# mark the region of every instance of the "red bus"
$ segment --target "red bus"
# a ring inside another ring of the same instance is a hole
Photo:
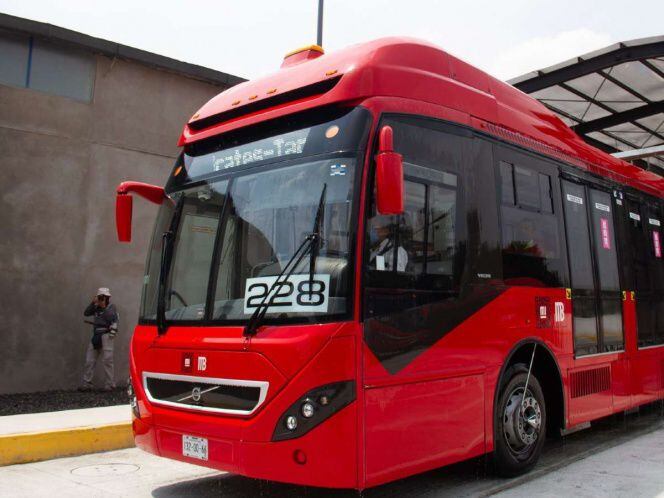
[[[186,125],[179,142],[183,149],[164,188],[129,181],[119,186],[116,212],[120,240],[130,240],[132,192],[160,205],[145,274],[140,316],[131,344],[133,427],[137,447],[158,455],[262,479],[325,487],[361,489],[488,453],[503,476],[523,473],[535,465],[546,436],[586,426],[590,421],[664,397],[664,267],[662,237],[664,179],[590,147],[540,103],[437,48],[416,40],[389,38],[324,55],[316,46],[289,55],[275,74],[228,89],[203,106]]]

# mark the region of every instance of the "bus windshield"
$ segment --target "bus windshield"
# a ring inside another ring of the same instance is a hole
[[[141,318],[148,321],[156,319],[159,277],[162,271],[166,289],[164,307],[166,321],[185,322],[243,323],[253,314],[286,264],[313,229],[322,191],[326,189],[321,213],[319,246],[312,273],[309,257],[303,258],[285,283],[272,298],[265,317],[267,323],[307,321],[345,317],[350,310],[351,282],[349,275],[354,232],[353,225],[357,176],[369,124],[369,113],[364,109],[356,108],[322,121],[320,115],[315,122],[291,121],[281,133],[249,133],[187,149],[176,164],[166,190],[169,197],[161,207],[155,228],[144,280]],[[170,242],[162,235],[170,231]],[[163,243],[172,245],[164,252]]]

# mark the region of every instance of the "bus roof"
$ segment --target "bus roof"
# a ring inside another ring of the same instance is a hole
[[[573,164],[592,173],[641,189],[659,197],[664,197],[664,178],[616,158],[587,144],[556,115],[539,102],[508,84],[497,79],[426,42],[407,38],[383,38],[320,56],[303,57],[297,52],[298,62],[283,65],[276,73],[232,87],[212,99],[193,115],[184,130],[178,145],[183,145],[243,126],[312,108],[339,102],[359,102],[369,97],[382,96],[409,98],[457,110],[467,116],[464,123],[485,132]]]

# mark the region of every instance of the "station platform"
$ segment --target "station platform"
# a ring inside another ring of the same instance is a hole
[[[0,417],[0,465],[7,465],[39,461],[68,456],[73,456],[132,447],[134,443],[131,428],[131,410],[128,404],[112,406],[4,416]]]

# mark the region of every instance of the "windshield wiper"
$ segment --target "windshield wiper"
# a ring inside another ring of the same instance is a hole
[[[310,253],[309,272],[309,299],[311,299],[313,292],[313,285],[315,270],[315,265],[322,242],[321,224],[324,214],[324,210],[326,195],[327,184],[325,183],[323,187],[319,201],[319,203],[315,218],[311,236],[315,239],[312,242]]]
[[[295,269],[310,249],[310,244],[314,237],[310,233],[302,242],[276,279],[270,287],[260,303],[256,308],[246,325],[244,330],[243,335],[248,336],[255,335],[259,325],[268,309],[272,304],[273,299],[281,288],[288,280]]]
[[[248,321],[243,332],[243,336],[251,336],[255,335],[260,324],[279,291],[288,280],[294,271],[307,253],[309,251],[311,255],[310,264],[310,290],[313,277],[313,267],[317,254],[321,236],[320,231],[320,226],[324,207],[327,184],[324,184],[319,201],[314,223],[313,232],[307,235],[300,245],[293,254],[268,290]]]

